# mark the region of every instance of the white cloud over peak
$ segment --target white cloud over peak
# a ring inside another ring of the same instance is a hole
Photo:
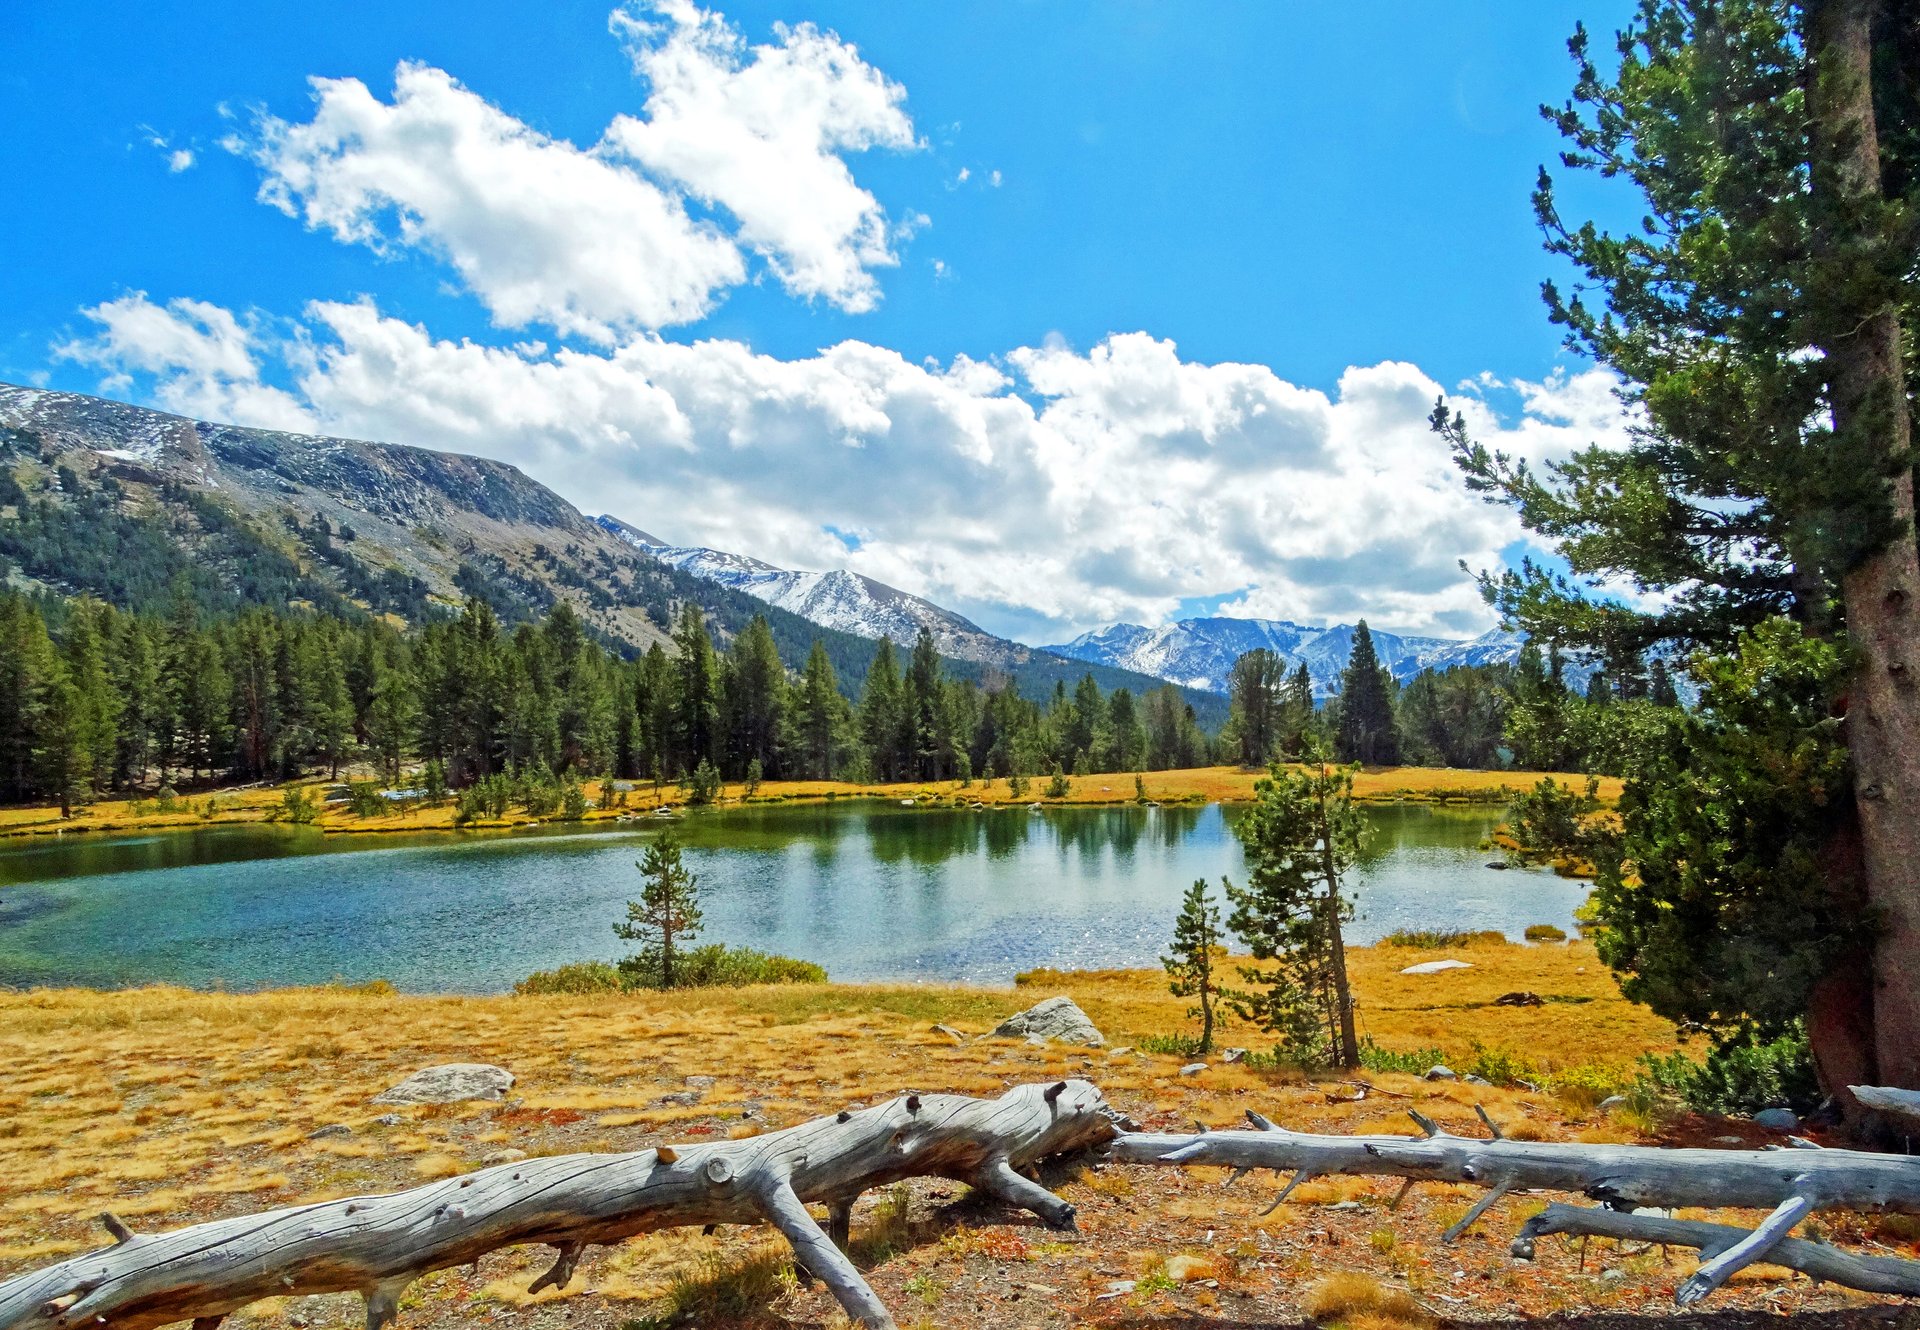
[[[195,417],[243,421],[263,427],[298,431],[310,428],[311,416],[290,393],[260,382],[255,330],[222,306],[180,297],[159,306],[137,291],[80,311],[98,327],[93,335],[55,347],[55,357],[106,369],[105,389],[125,391],[135,373],[150,375],[154,400],[167,409]]]
[[[852,313],[872,309],[880,295],[871,268],[896,264],[888,218],[875,196],[858,185],[841,154],[877,148],[908,150],[917,146],[902,87],[862,60],[854,46],[809,24],[776,27],[774,43],[752,46],[721,16],[681,0],[617,9],[610,19],[650,89],[643,118],[620,115],[607,130],[607,145],[738,219],[740,241],[765,258],[782,283],[796,295],[821,298]]]
[[[544,326],[603,344],[700,319],[749,275],[747,253],[757,254],[787,290],[856,313],[874,308],[880,297],[872,269],[898,263],[894,246],[916,221],[891,222],[874,195],[857,184],[842,154],[877,148],[908,150],[917,146],[901,87],[861,60],[855,47],[809,24],[776,28],[774,42],[752,46],[723,17],[676,0],[615,11],[612,22],[649,89],[641,116],[618,115],[598,143],[585,147],[539,132],[431,65],[401,63],[386,102],[356,78],[313,78],[314,110],[303,122],[266,115],[224,144],[261,168],[260,198],[317,231],[388,254],[415,249],[447,262],[500,327]]]
[[[483,454],[516,464],[590,511],[610,511],[676,542],[708,544],[796,567],[849,567],[966,612],[988,626],[1054,638],[1118,619],[1156,623],[1176,614],[1182,599],[1245,589],[1224,611],[1317,622],[1368,618],[1398,631],[1480,632],[1492,619],[1457,563],[1493,567],[1522,532],[1509,511],[1469,496],[1426,418],[1441,386],[1414,366],[1391,362],[1348,370],[1331,394],[1289,383],[1264,366],[1184,361],[1173,343],[1137,333],[1109,337],[1083,352],[1059,344],[1014,349],[994,362],[919,363],[859,340],[786,361],[719,338],[681,345],[649,334],[603,350],[497,347],[438,338],[365,302],[310,305],[303,330],[282,345],[297,393],[285,401],[247,393],[258,339],[223,310],[186,301],[157,308],[136,295],[92,312],[103,332],[67,353],[112,371],[155,374],[163,402],[224,402],[224,417],[277,425],[290,412],[329,432]],[[1503,386],[1521,406],[1503,415],[1472,391],[1451,399],[1486,443],[1539,461],[1624,437],[1626,423],[1604,374],[1595,371]],[[858,533],[851,551],[835,531]]]

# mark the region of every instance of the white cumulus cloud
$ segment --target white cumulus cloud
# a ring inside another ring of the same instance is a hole
[[[1413,365],[1390,362],[1347,370],[1332,393],[1292,384],[1262,365],[1186,361],[1173,343],[1140,333],[1112,336],[1083,351],[1056,344],[1014,349],[993,361],[911,362],[895,351],[853,339],[796,360],[763,355],[732,339],[676,343],[648,334],[605,349],[490,346],[435,337],[426,328],[386,316],[370,301],[313,304],[287,356],[298,400],[246,396],[257,348],[244,324],[212,306],[130,297],[94,312],[104,332],[75,355],[115,371],[154,374],[173,405],[203,393],[233,418],[274,425],[291,409],[328,432],[476,453],[515,463],[591,512],[610,511],[675,542],[709,544],[796,567],[846,566],[949,605],[991,627],[1049,640],[1114,620],[1162,622],[1187,598],[1238,592],[1224,612],[1327,623],[1364,616],[1385,629],[1466,634],[1493,620],[1458,563],[1492,567],[1523,533],[1510,512],[1468,494],[1426,419],[1441,386]],[[1624,438],[1626,423],[1604,374],[1594,371],[1502,386],[1518,405],[1503,414],[1472,392],[1454,398],[1484,442],[1537,460]],[[860,533],[851,551],[834,531]]]
[[[302,431],[312,424],[308,412],[290,393],[260,382],[255,330],[222,306],[179,297],[162,306],[151,302],[144,291],[131,293],[80,311],[97,327],[93,334],[55,347],[54,357],[107,369],[103,389],[122,392],[133,385],[133,373],[150,376],[153,400],[167,409],[198,418],[239,421],[268,428]]]
[[[776,26],[774,42],[751,46],[727,19],[684,0],[662,0],[614,11],[612,27],[627,43],[637,71],[650,85],[643,116],[619,116],[607,130],[607,144],[706,202],[724,208],[738,220],[740,241],[765,258],[782,283],[797,295],[820,298],[851,312],[869,310],[880,296],[871,268],[896,264],[890,223],[877,199],[857,183],[842,154],[877,148],[908,150],[917,146],[902,87],[862,60],[855,46],[810,24]]]
[[[393,99],[384,103],[357,79],[314,79],[314,116],[302,124],[266,116],[251,138],[234,142],[263,168],[262,198],[312,227],[376,249],[421,248],[447,260],[502,327],[538,323],[605,342],[628,330],[685,323],[708,313],[718,292],[745,279],[739,250],[715,225],[690,217],[679,198],[629,168],[533,130],[432,66],[402,64],[396,72]]]

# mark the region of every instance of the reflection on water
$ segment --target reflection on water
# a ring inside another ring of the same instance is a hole
[[[0,984],[175,982],[236,987],[386,978],[409,990],[494,991],[535,969],[619,953],[610,925],[639,886],[634,863],[656,823],[614,830],[331,838],[309,829],[250,826],[118,839],[75,837],[0,850]],[[709,938],[817,960],[837,979],[916,979],[1006,984],[1018,970],[1155,964],[1184,889],[1196,878],[1239,877],[1244,865],[1230,826],[1237,810],[1214,807],[939,811],[848,804],[722,810],[677,823],[701,883]],[[1367,810],[1372,835],[1350,885],[1360,904],[1354,941],[1415,925],[1499,929],[1516,936],[1529,923],[1568,925],[1585,889],[1542,872],[1490,870],[1478,846],[1498,818],[1490,809],[1383,806]]]

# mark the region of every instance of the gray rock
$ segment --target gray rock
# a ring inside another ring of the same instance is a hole
[[[402,1115],[395,1113],[387,1113],[373,1119],[375,1125],[390,1127],[400,1125],[406,1120]]]
[[[494,1151],[483,1157],[480,1162],[484,1166],[492,1166],[522,1161],[528,1157],[527,1152],[521,1149],[508,1147]]]
[[[1628,1101],[1625,1096],[1616,1094],[1603,1099],[1597,1106],[1598,1111],[1610,1113],[1627,1105]]]
[[[1458,1076],[1454,1071],[1443,1064],[1436,1064],[1424,1074],[1424,1079],[1431,1081],[1457,1080]]]
[[[1485,1078],[1471,1073],[1462,1078],[1464,1083],[1482,1086],[1491,1086],[1491,1082]]]
[[[1752,1115],[1755,1124],[1771,1131],[1789,1133],[1797,1130],[1800,1124],[1798,1116],[1790,1108],[1776,1107],[1762,1110]]]
[[[1242,1048],[1227,1048],[1222,1051],[1221,1059],[1224,1063],[1231,1064],[1241,1063],[1246,1059],[1249,1050]]]
[[[1046,1000],[1003,1021],[991,1034],[996,1037],[1039,1039],[1086,1046],[1104,1046],[1106,1042],[1102,1034],[1071,998],[1062,996]]]
[[[389,1104],[436,1104],[478,1100],[497,1101],[504,1098],[516,1078],[504,1069],[490,1064],[457,1063],[424,1068],[376,1097],[373,1102]]]
[[[1208,1068],[1208,1064],[1204,1062],[1195,1062],[1181,1067],[1180,1076],[1195,1076],[1203,1072]]]
[[[955,1028],[942,1023],[935,1023],[930,1028],[930,1032],[946,1035],[957,1043],[963,1043],[966,1037]]]
[[[689,1075],[684,1078],[684,1083],[689,1086],[703,1089],[711,1087],[716,1084],[716,1078],[710,1075]]]
[[[1920,1092],[1892,1087],[1860,1086],[1850,1086],[1849,1090],[1861,1104],[1875,1111],[1898,1117],[1911,1122],[1920,1122]]]

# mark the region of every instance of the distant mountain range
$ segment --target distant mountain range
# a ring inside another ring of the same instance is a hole
[[[302,603],[340,614],[376,614],[411,623],[454,611],[469,594],[483,595],[507,623],[535,618],[560,600],[572,604],[598,637],[631,652],[665,641],[678,606],[696,602],[723,645],[756,615],[766,616],[785,664],[798,669],[815,639],[823,641],[846,689],[856,690],[883,632],[909,648],[923,623],[932,629],[952,675],[963,678],[1012,677],[1023,693],[1040,698],[1091,669],[1102,689],[1151,690],[1163,681],[1118,667],[1058,656],[998,637],[927,601],[849,572],[793,573],[738,556],[672,547],[615,518],[590,519],[558,495],[506,463],[413,447],[215,424],[87,395],[0,384],[0,583],[61,594],[88,593],[125,608],[164,613],[183,582],[207,612]],[[1224,702],[1203,691],[1183,690],[1206,726],[1224,719]]]
[[[1225,693],[1234,661],[1248,651],[1266,647],[1281,658],[1290,672],[1304,663],[1318,699],[1336,695],[1351,654],[1355,625],[1312,627],[1276,620],[1215,617],[1187,619],[1155,629],[1124,623],[1081,635],[1068,643],[1044,648],[1052,653],[1146,673],[1204,691]],[[1516,662],[1525,641],[1524,636],[1496,629],[1469,640],[1403,635],[1370,627],[1376,652],[1389,673],[1404,682],[1425,670]],[[1582,687],[1589,669],[1568,667],[1567,678]]]

